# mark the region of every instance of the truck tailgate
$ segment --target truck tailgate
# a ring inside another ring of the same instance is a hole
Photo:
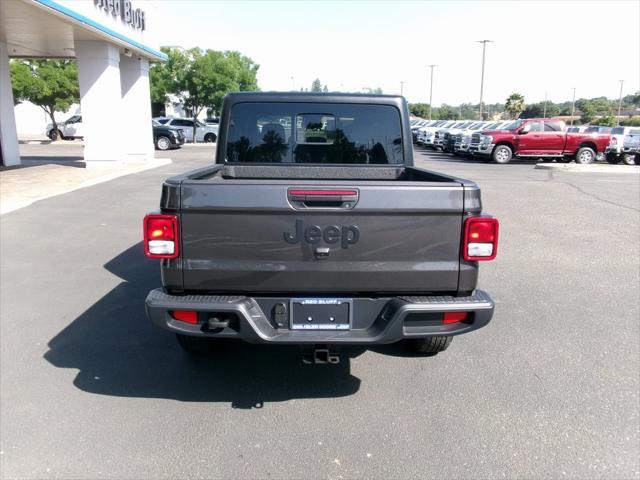
[[[185,180],[181,186],[181,214],[183,282],[185,290],[236,293],[358,294],[452,291],[457,289],[460,264],[460,243],[464,195],[463,186],[455,182],[438,183],[400,182],[308,182],[294,180],[250,181],[234,180],[216,181]],[[291,200],[294,190],[321,189],[348,190],[357,192],[354,202],[338,206],[331,202],[308,205]]]

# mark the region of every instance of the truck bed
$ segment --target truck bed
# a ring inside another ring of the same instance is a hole
[[[308,294],[369,295],[449,293],[466,294],[473,290],[477,276],[477,267],[460,259],[460,246],[464,216],[481,211],[479,188],[472,182],[413,167],[239,166],[215,165],[166,180],[163,192],[163,210],[179,212],[182,238],[181,259],[165,262],[164,279],[169,288],[185,292],[250,294],[255,295],[284,294]],[[296,199],[291,193],[351,190],[357,194],[354,201],[332,202],[331,198],[309,204]]]

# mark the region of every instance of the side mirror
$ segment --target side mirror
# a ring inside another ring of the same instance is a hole
[[[531,128],[530,124],[526,124],[519,132],[519,134],[526,134],[530,132]]]

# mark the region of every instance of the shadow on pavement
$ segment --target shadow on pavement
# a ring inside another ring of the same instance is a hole
[[[300,398],[318,398],[347,396],[356,393],[360,386],[360,379],[350,374],[350,359],[362,353],[362,349],[342,350],[340,364],[333,366],[303,365],[298,347],[247,344],[242,342],[228,343],[210,357],[195,360],[182,351],[172,334],[153,327],[144,312],[144,300],[148,292],[160,284],[158,263],[144,257],[142,243],[129,248],[104,266],[124,281],[78,317],[48,343],[49,350],[43,357],[56,367],[78,369],[74,385],[84,391],[96,394],[127,397],[164,398],[192,402],[230,402],[233,408],[261,408],[264,403]]]

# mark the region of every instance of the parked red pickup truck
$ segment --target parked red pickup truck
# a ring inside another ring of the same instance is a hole
[[[595,162],[598,155],[604,152],[610,141],[610,134],[595,133],[568,132],[565,122],[555,119],[526,119],[517,120],[500,130],[483,131],[472,135],[469,153],[474,156],[480,156],[496,163],[507,163],[514,157],[532,157],[556,160],[565,163],[575,159],[576,163],[587,164]]]

